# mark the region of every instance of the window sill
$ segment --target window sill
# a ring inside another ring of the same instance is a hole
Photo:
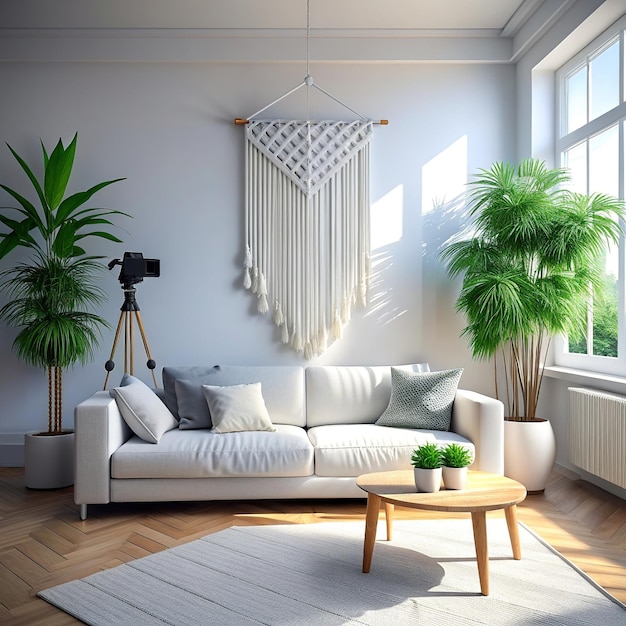
[[[586,370],[559,366],[546,366],[543,373],[546,377],[558,379],[571,383],[585,385],[597,385],[618,392],[626,394],[626,377]]]

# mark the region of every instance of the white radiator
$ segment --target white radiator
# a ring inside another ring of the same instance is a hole
[[[570,462],[588,472],[620,487],[626,488],[626,397],[616,394],[593,389],[581,388],[568,388],[569,400],[569,456]]]

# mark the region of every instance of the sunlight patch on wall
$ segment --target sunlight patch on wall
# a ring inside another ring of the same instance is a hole
[[[371,250],[375,250],[399,241],[402,237],[403,185],[398,185],[378,200],[371,205],[370,213],[371,243]]]
[[[468,180],[467,136],[463,136],[442,151],[422,167],[422,214],[431,213],[434,209],[452,201],[465,193]]]
[[[365,317],[375,316],[379,324],[384,325],[390,324],[406,314],[408,310],[398,307],[395,303],[394,292],[394,288],[387,283],[385,277],[391,270],[393,263],[393,252],[389,251],[382,251],[372,255],[371,260],[371,273],[368,310],[365,314]]]

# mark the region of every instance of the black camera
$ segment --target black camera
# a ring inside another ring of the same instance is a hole
[[[119,280],[124,286],[129,286],[143,281],[144,277],[160,277],[160,259],[150,259],[144,258],[142,253],[134,252],[125,252],[123,260],[117,259],[112,260],[108,265],[108,269],[112,269],[116,265],[121,265]]]

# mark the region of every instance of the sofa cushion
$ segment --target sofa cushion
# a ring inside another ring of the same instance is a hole
[[[134,379],[130,384],[112,390],[123,419],[135,434],[149,443],[158,443],[164,432],[178,427],[178,422],[160,398],[146,385],[138,379]]]
[[[265,403],[273,424],[289,424],[302,427],[306,425],[305,406],[304,368],[300,366],[236,366],[222,365],[213,367],[197,366],[163,367],[163,381],[167,404],[177,416],[179,408],[175,384],[176,379],[194,382],[197,386],[196,392],[201,394],[201,385],[226,386],[261,382]]]
[[[436,372],[417,373],[409,372],[392,367],[391,372],[392,386],[389,404],[375,424],[385,426],[422,429],[449,430],[452,416],[452,407],[463,368]]]
[[[315,448],[315,475],[331,477],[357,476],[363,473],[403,469],[411,469],[410,457],[413,450],[419,445],[428,441],[444,444],[451,442],[463,443],[474,453],[474,445],[458,434],[448,431],[404,429],[380,426],[373,424],[346,424],[342,425],[325,425],[312,428],[308,431],[309,437]]]
[[[290,425],[276,425],[276,432],[259,431],[217,434],[207,430],[188,431],[177,429],[166,432],[157,446],[148,444],[137,437],[133,437],[116,450],[111,459],[111,478],[194,478],[217,477],[272,477],[309,476],[313,474],[314,466],[313,448],[303,428]]]
[[[227,433],[247,431],[268,431],[272,432],[276,430],[271,421],[262,394],[261,383],[226,386],[217,386],[203,385],[202,389],[209,407],[213,424],[213,432],[220,433]]]
[[[391,393],[391,366],[308,366],[306,370],[306,389],[307,423],[309,427],[331,424],[351,424],[374,423],[388,405]],[[397,366],[412,372],[426,372],[430,369],[427,363]]]

